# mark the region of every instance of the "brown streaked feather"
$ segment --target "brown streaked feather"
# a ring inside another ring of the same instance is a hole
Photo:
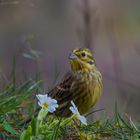
[[[68,94],[70,91],[73,80],[73,77],[71,73],[72,72],[68,72],[61,81],[61,82],[56,85],[56,86],[47,94],[53,98],[57,99],[55,100],[60,100],[61,96],[65,96],[64,92],[65,93]]]
[[[58,101],[59,107],[57,110],[56,114],[66,116],[70,115],[69,106],[70,106],[70,102],[72,99],[72,95],[71,91],[74,91],[70,88],[72,88],[72,85],[74,81],[74,77],[72,72],[68,72],[61,81],[61,82],[56,85],[48,94],[50,96]]]
[[[94,106],[100,96],[101,92],[101,88],[102,84],[99,82],[101,82],[100,73],[98,73],[98,71],[89,73],[81,72],[75,72],[71,71],[66,74],[60,83],[59,83],[47,94],[58,101],[59,107],[56,112],[57,115],[62,116],[69,116],[71,113],[69,109],[70,105],[70,101],[73,100],[76,105],[77,106],[80,113],[83,114],[89,110],[92,106]],[[92,98],[94,97],[93,103],[91,103],[91,98]],[[89,104],[88,107],[85,105]],[[93,73],[95,74],[92,74]]]

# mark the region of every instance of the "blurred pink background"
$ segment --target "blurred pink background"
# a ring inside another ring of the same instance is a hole
[[[68,69],[70,69],[68,57],[69,54],[73,48],[87,47],[85,41],[85,36],[88,36],[89,46],[92,49],[97,65],[103,76],[103,86],[104,84],[103,96],[96,106],[96,109],[104,108],[107,115],[113,114],[115,103],[117,100],[118,109],[137,119],[140,115],[140,111],[139,107],[140,103],[140,2],[135,0],[132,1],[128,0],[120,1],[122,0],[93,0],[89,1],[81,0],[62,0],[58,1],[52,0],[4,0],[0,2],[0,74],[1,88],[7,83],[10,78],[12,69],[13,57],[14,55],[16,59],[16,69],[17,83],[30,78],[35,78],[37,63],[39,67],[39,72],[47,87],[51,87],[57,81],[57,77],[61,77]],[[86,31],[86,23],[84,17],[86,11],[90,17],[90,20],[88,34]],[[32,60],[32,55],[35,56]]]

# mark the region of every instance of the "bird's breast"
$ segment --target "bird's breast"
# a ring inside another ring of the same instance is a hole
[[[75,84],[74,86],[78,88],[76,89],[75,90],[74,97],[76,105],[78,106],[78,109],[81,114],[84,114],[95,105],[101,95],[102,91],[102,81],[100,72],[92,72],[90,73],[79,73],[76,77]]]

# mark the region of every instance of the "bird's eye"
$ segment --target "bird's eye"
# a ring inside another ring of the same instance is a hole
[[[85,52],[82,52],[81,56],[82,54],[82,57],[84,57],[86,56]]]

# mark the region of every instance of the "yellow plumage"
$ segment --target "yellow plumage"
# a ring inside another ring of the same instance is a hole
[[[96,67],[95,62],[95,61],[92,54],[88,49],[83,48],[81,49],[74,49],[70,55],[69,57],[71,66],[71,69],[57,85],[48,93],[51,97],[56,99],[58,101],[59,107],[57,111],[57,114],[63,116],[69,116],[71,112],[70,112],[69,108],[71,99],[75,103],[78,108],[80,114],[84,114],[90,110],[96,103],[101,95],[102,91],[102,79],[101,74]]]

